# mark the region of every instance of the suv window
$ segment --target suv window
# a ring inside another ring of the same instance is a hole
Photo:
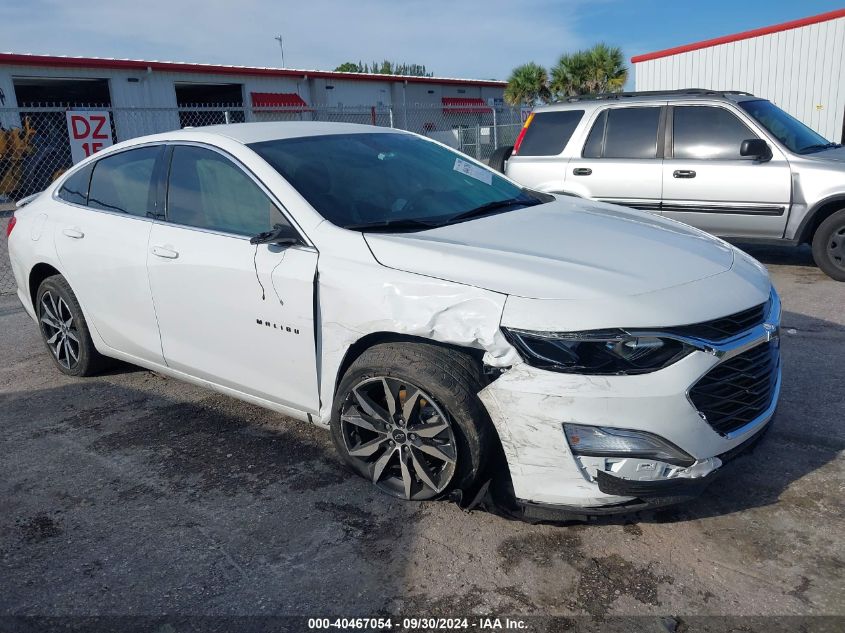
[[[78,170],[69,176],[58,192],[58,197],[65,201],[81,205],[87,205],[90,181],[93,168],[93,162],[85,167]]]
[[[173,151],[170,169],[167,203],[167,220],[179,224],[247,236],[254,236],[261,232],[270,230],[275,224],[289,224],[280,211],[263,191],[242,169],[216,151],[193,146],[176,146]]]
[[[822,150],[829,148],[832,144],[823,137],[805,125],[770,102],[765,100],[744,100],[738,105],[790,150],[799,153],[807,153]]]
[[[743,139],[759,138],[733,114],[723,108],[704,106],[674,106],[672,140],[674,157],[685,159],[741,159],[740,148]]]
[[[154,170],[157,158],[162,150],[161,146],[150,146],[122,152],[101,159],[94,166],[88,198],[88,206],[98,209],[121,212],[135,216],[146,217],[148,213],[155,213],[155,187],[152,186]]]
[[[602,154],[602,147],[604,139],[604,133],[606,125],[607,114],[607,110],[603,110],[593,125],[583,149],[582,156],[586,158],[600,158]]]
[[[535,114],[519,149],[519,156],[547,156],[560,154],[563,150],[583,116],[585,110],[568,110],[552,112],[541,112]]]
[[[616,108],[605,110],[596,120],[585,144],[582,156],[590,158],[615,158],[644,159],[655,158],[657,154],[657,142],[660,117],[660,107],[643,107]]]

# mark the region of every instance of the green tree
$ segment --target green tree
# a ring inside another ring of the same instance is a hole
[[[572,96],[584,93],[589,82],[589,56],[584,50],[575,53],[562,55],[557,63],[551,70],[550,92],[556,97]]]
[[[602,42],[587,50],[562,55],[557,64],[551,72],[550,92],[557,97],[563,97],[594,93],[617,92],[622,90],[627,79],[628,72],[621,49],[617,47],[610,47]]]
[[[510,105],[532,105],[539,101],[545,101],[549,98],[548,79],[546,71],[542,66],[532,62],[514,68],[508,80],[508,84],[504,92],[504,98]]]
[[[430,77],[434,74],[427,71],[426,67],[420,64],[392,62],[388,59],[381,62],[373,62],[371,65],[360,62],[345,62],[336,67],[334,71],[341,72],[354,72],[379,74],[400,75]]]
[[[345,62],[334,68],[335,72],[365,72],[363,68],[360,63],[350,62]]]

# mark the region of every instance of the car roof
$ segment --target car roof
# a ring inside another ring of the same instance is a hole
[[[134,138],[115,145],[124,148],[144,143],[170,141],[187,141],[214,142],[214,137],[222,137],[245,145],[265,141],[293,138],[340,134],[385,133],[394,133],[409,134],[407,132],[393,128],[359,124],[330,122],[294,121],[284,122],[257,122],[217,125],[188,128]]]
[[[583,108],[587,105],[597,107],[606,104],[649,103],[660,103],[676,101],[693,101],[697,100],[706,101],[729,101],[735,103],[752,100],[758,100],[762,98],[740,91],[717,91],[701,89],[612,93],[569,97],[552,103],[536,107],[535,112]]]
[[[342,134],[401,132],[395,129],[370,125],[336,122],[287,121],[285,122],[259,122],[209,126],[195,129],[199,132],[221,135],[242,143],[247,144],[271,140],[301,137]],[[182,130],[188,134],[192,130]]]

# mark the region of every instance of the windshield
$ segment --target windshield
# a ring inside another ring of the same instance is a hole
[[[458,153],[413,135],[387,132],[325,135],[267,141],[248,145],[269,163],[327,220],[341,227],[362,230],[420,230],[495,212],[501,212],[541,203],[540,199],[512,184],[492,171],[467,160]]]
[[[835,146],[826,139],[793,117],[770,102],[765,100],[740,101],[739,106],[744,110],[791,151],[798,153],[807,153]]]

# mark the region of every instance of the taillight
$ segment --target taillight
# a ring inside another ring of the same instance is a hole
[[[13,215],[9,220],[7,225],[6,232],[7,239],[10,235],[16,223],[16,217]]]
[[[511,155],[517,155],[520,147],[522,143],[527,130],[534,118],[534,112],[530,113],[523,126],[515,142],[513,150]]]

